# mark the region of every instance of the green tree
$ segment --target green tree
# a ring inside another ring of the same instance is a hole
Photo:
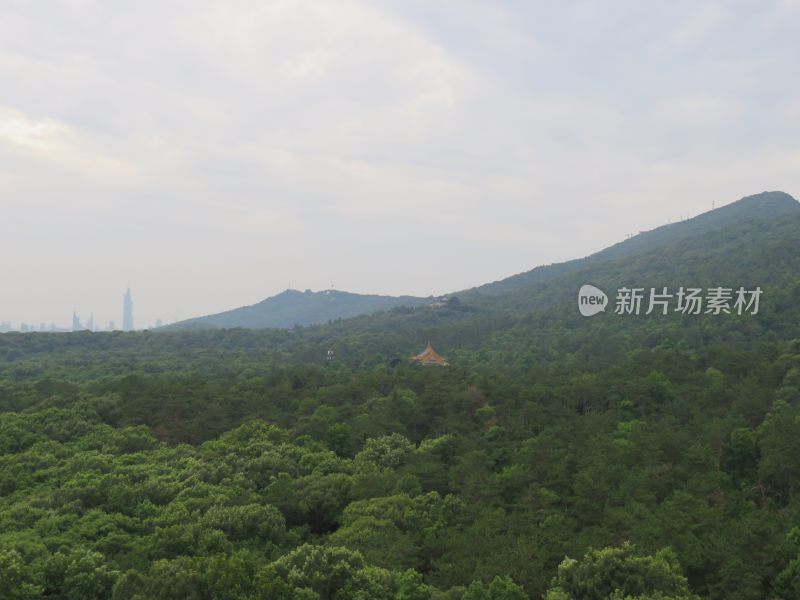
[[[758,472],[759,478],[766,483],[785,503],[793,498],[800,483],[800,471],[796,468],[800,461],[800,410],[780,400],[776,400],[758,430],[760,457]]]
[[[516,584],[508,577],[497,576],[488,584],[484,584],[479,581],[474,581],[467,589],[461,600],[527,600],[528,596],[524,592],[522,588]]]
[[[637,555],[633,545],[627,542],[620,547],[609,547],[588,552],[580,561],[567,558],[559,566],[551,588],[546,595],[546,600],[616,600],[629,597],[662,597],[693,598],[676,558],[670,549],[664,549],[651,556]]]
[[[107,565],[102,554],[81,548],[77,548],[68,553],[60,552],[54,555],[45,563],[46,593],[54,593],[67,600],[87,600],[107,598],[111,593],[113,587],[121,573]]]
[[[305,544],[288,553],[266,567],[268,580],[271,574],[275,575],[289,586],[293,590],[311,590],[323,600],[333,600],[338,592],[345,587],[348,583],[366,564],[360,553],[341,547],[316,546]]]
[[[0,590],[2,590],[2,597],[11,600],[27,600],[41,597],[43,588],[36,580],[33,570],[24,560],[22,556],[16,549],[0,549]]]

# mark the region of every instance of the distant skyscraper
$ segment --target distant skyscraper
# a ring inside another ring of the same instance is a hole
[[[133,331],[133,305],[130,288],[128,288],[123,301],[123,331]]]
[[[162,318],[161,320],[160,318],[156,320],[155,327],[158,328],[162,327],[163,323]]]
[[[108,331],[113,331],[116,329],[115,322],[115,321],[111,320],[113,321],[109,321],[108,327]]]
[[[94,331],[94,320],[93,313],[91,313],[89,318],[86,324],[86,328],[90,331]]]
[[[82,328],[81,322],[79,317],[77,316],[76,312],[73,312],[72,325],[72,331],[80,331]]]

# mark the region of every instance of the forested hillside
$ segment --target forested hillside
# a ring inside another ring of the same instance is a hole
[[[459,294],[441,307],[408,307],[323,325],[281,330],[224,329],[205,331],[0,335],[0,596],[4,598],[237,599],[634,599],[710,598],[728,600],[800,599],[800,207],[787,195],[767,194],[646,234],[542,277],[533,274]],[[621,286],[762,288],[758,314],[615,314],[613,293]],[[588,281],[610,293],[610,309],[589,319],[577,314],[577,290]],[[453,366],[419,368],[407,360],[429,341]]]

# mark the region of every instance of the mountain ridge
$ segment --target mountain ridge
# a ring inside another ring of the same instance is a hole
[[[324,323],[335,320],[391,309],[400,306],[416,306],[433,302],[433,297],[425,298],[410,296],[391,296],[372,294],[359,294],[336,290],[326,290],[314,292],[308,289],[304,291],[288,289],[254,304],[200,317],[189,319],[160,328],[161,331],[190,329],[245,327],[256,328],[275,328],[286,329],[301,326]]]
[[[530,270],[459,292],[457,294],[495,293],[537,282],[548,280],[592,263],[620,257],[641,251],[653,249],[677,239],[684,239],[711,229],[717,230],[726,224],[748,217],[767,218],[778,218],[784,215],[800,215],[800,202],[787,193],[780,191],[766,191],[761,193],[747,196],[728,204],[684,220],[659,226],[651,230],[642,231],[628,239],[619,242],[584,257],[562,262],[538,266]],[[771,211],[769,215],[759,214],[765,210]],[[679,235],[670,237],[670,232]]]

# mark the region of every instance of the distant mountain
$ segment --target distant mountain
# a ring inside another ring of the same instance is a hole
[[[767,320],[772,310],[794,313],[793,305],[800,269],[800,203],[784,192],[766,192],[745,198],[690,219],[646,231],[589,256],[562,263],[537,267],[527,272],[448,296],[459,301],[443,305],[433,302],[433,298],[368,296],[338,292],[301,292],[289,290],[256,305],[183,322],[162,329],[253,328],[288,328],[294,325],[324,324],[339,318],[354,317],[330,327],[323,327],[314,332],[320,344],[330,344],[333,339],[368,335],[374,356],[382,356],[401,346],[404,352],[419,352],[430,339],[438,346],[483,348],[502,347],[505,337],[525,337],[526,344],[548,346],[553,353],[562,345],[552,341],[572,331],[586,332],[589,323],[576,314],[575,299],[580,284],[591,282],[610,292],[623,285],[656,286],[700,286],[721,285],[771,288],[765,295],[764,315],[752,323],[771,330],[775,325]],[[646,323],[660,328],[675,319],[655,320],[617,319],[622,329]],[[592,327],[613,321],[613,314],[592,318]],[[409,307],[377,315],[372,313],[403,307]],[[713,327],[728,322],[718,318]],[[707,320],[698,318],[690,322],[700,324]],[[409,310],[424,305],[427,310]]]
[[[327,290],[318,292],[287,290],[277,295],[268,298],[256,304],[206,316],[186,320],[163,327],[162,331],[177,330],[225,328],[273,328],[284,329],[300,325],[322,324],[339,319],[369,314],[392,309],[400,306],[413,307],[432,303],[434,299],[409,296],[397,296],[365,295],[333,290]]]

